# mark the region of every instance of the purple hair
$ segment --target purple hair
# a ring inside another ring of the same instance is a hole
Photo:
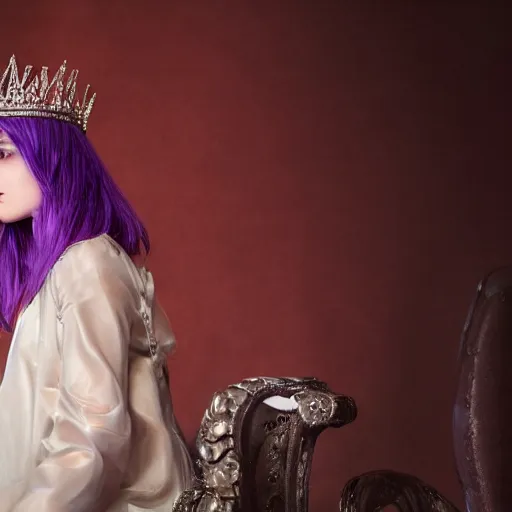
[[[70,123],[49,119],[19,118],[0,118],[0,129],[5,131],[20,152],[40,187],[43,199],[36,217],[8,224],[0,224],[0,327],[8,331],[12,330],[17,315],[36,295],[50,270],[61,255],[71,244],[108,233],[131,257],[140,254],[143,247],[147,254],[150,248],[149,238],[146,230],[134,211],[110,176],[90,143],[81,130]]]

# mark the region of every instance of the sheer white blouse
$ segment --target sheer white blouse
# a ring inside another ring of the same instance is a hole
[[[167,380],[166,356],[174,344],[173,335],[164,313],[155,302],[152,276],[147,270],[136,266],[122,248],[106,235],[72,245],[53,267],[40,291],[20,316],[15,329],[0,390],[0,512],[135,512],[140,510],[169,511],[180,493],[191,485],[192,469],[190,458],[175,421]]]

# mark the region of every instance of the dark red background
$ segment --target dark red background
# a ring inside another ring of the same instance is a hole
[[[187,435],[192,437],[213,392],[243,378],[258,375],[314,375],[357,400],[360,416],[353,425],[321,435],[312,476],[312,511],[337,510],[339,490],[348,478],[366,470],[385,467],[410,472],[428,481],[460,505],[461,499],[452,457],[451,412],[455,389],[458,339],[476,283],[491,268],[512,261],[509,215],[510,179],[506,105],[510,89],[505,76],[509,40],[505,9],[469,2],[373,2],[371,6],[355,2],[257,1],[45,1],[2,4],[1,61],[15,53],[23,64],[48,64],[53,71],[65,57],[99,93],[90,124],[90,137],[120,185],[148,225],[155,247],[150,265],[180,342],[171,367],[177,413]]]

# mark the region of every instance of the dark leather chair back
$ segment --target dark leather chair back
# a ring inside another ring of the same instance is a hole
[[[460,354],[460,379],[453,419],[455,453],[459,475],[464,491],[468,512],[509,512],[512,506],[512,266],[491,273],[478,286],[477,297],[471,310],[463,333]]]

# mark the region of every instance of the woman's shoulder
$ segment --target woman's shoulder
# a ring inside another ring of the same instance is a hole
[[[78,242],[69,246],[59,258],[52,269],[55,285],[60,288],[70,286],[78,281],[91,284],[96,281],[104,283],[118,281],[123,281],[127,284],[134,282],[134,276],[135,272],[133,262],[123,249],[108,235],[104,234],[96,237]]]
[[[110,258],[121,258],[125,256],[124,251],[111,237],[106,234],[102,234],[95,237],[77,242],[69,246],[58,259],[57,263],[62,262],[71,262],[77,259],[87,261],[102,262]]]

